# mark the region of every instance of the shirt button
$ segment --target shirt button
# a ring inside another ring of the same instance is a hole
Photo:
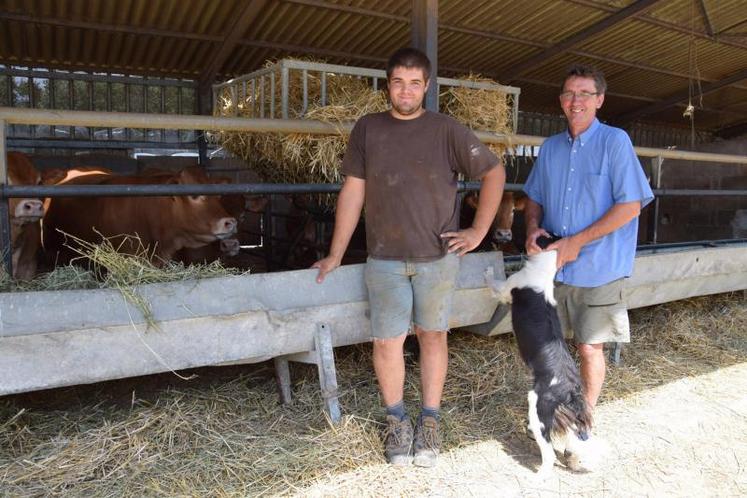
[[[571,191],[571,189],[569,186],[567,190],[570,191]]]
[[[573,168],[571,168],[571,172],[574,172],[576,170]]]
[[[566,226],[561,227],[563,228],[564,231],[566,228]]]
[[[566,205],[565,210],[568,210],[570,208],[567,206]]]

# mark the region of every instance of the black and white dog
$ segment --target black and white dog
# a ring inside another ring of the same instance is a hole
[[[512,325],[522,359],[533,372],[533,387],[528,393],[528,410],[529,428],[541,451],[542,463],[538,473],[545,474],[551,472],[555,462],[555,449],[566,456],[566,463],[573,470],[590,470],[599,463],[601,455],[601,446],[589,436],[592,423],[591,414],[583,395],[581,379],[575,362],[566,346],[558,317],[554,295],[554,278],[556,271],[557,251],[553,250],[531,255],[522,270],[513,274],[504,282],[495,280],[488,274],[489,285],[501,302],[511,303]],[[544,249],[555,240],[541,236],[536,243]]]

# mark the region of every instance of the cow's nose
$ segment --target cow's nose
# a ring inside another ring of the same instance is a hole
[[[228,238],[220,241],[220,248],[221,252],[228,256],[235,256],[239,254],[240,250],[240,244],[238,240],[234,238]]]
[[[16,209],[16,216],[25,217],[39,217],[39,218],[43,216],[43,204],[41,200],[35,199],[23,199],[18,205]]]
[[[496,229],[494,233],[494,237],[497,242],[508,242],[512,240],[512,233],[510,229],[506,230],[507,229]]]
[[[234,233],[237,228],[237,220],[232,217],[227,218],[220,219],[219,225],[222,229],[222,233]]]

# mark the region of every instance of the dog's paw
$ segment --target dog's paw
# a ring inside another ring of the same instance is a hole
[[[541,482],[547,481],[555,476],[555,473],[552,465],[548,466],[543,464],[539,468],[535,473],[533,477],[536,481]]]
[[[608,459],[610,452],[609,447],[605,441],[595,436],[590,436],[587,440],[578,442],[571,448],[566,449],[564,453],[566,466],[574,472],[593,472],[598,471],[603,464]]]

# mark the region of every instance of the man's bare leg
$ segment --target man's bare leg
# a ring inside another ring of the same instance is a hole
[[[580,357],[580,367],[582,380],[584,387],[584,396],[589,406],[593,411],[601,392],[605,377],[605,360],[603,348],[605,344],[602,343],[598,344],[577,344]]]
[[[403,352],[403,346],[406,336],[406,332],[400,336],[388,339],[373,339],[373,362],[383,402],[385,406],[391,406],[401,401],[403,397],[405,374],[405,366]]]
[[[423,406],[431,408],[439,408],[448,367],[448,356],[447,333],[443,331],[425,331],[416,326],[416,333],[420,348],[421,385]]]

